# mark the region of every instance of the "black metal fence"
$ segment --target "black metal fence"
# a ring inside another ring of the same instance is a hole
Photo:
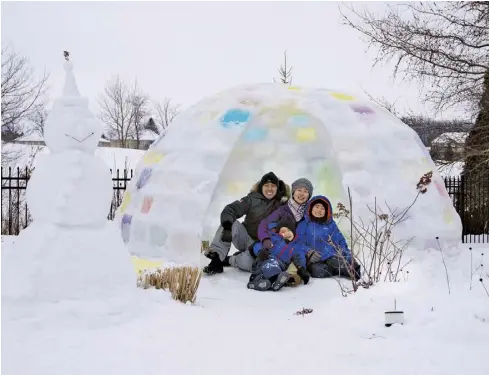
[[[1,235],[16,235],[32,221],[25,199],[25,193],[28,181],[30,177],[30,172],[28,168],[5,168],[1,167]],[[121,203],[124,192],[133,175],[133,170],[128,171],[127,169],[120,171],[118,168],[115,173],[111,170],[113,185],[113,195],[110,210],[108,214],[108,219],[112,220],[118,207]]]
[[[461,176],[445,178],[445,186],[453,202],[455,208],[462,220],[463,228],[462,241],[466,243],[489,243],[489,177],[482,179]],[[12,168],[4,169],[2,166],[1,179],[2,183],[1,190],[2,194],[1,217],[1,235],[16,235],[32,221],[25,200],[25,192],[30,173],[28,169]],[[117,169],[115,173],[111,172],[113,176],[113,195],[111,207],[107,218],[111,220],[115,217],[115,212],[121,203],[123,194],[133,175],[133,170],[122,170]]]
[[[453,202],[455,209],[461,218],[463,227],[462,240],[465,243],[489,243],[489,176],[482,177],[469,175],[467,176],[453,177],[445,178],[445,186]]]

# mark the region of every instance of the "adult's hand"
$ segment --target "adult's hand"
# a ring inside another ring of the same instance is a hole
[[[258,255],[258,259],[261,261],[264,261],[268,259],[270,255],[270,249],[262,248]]]
[[[270,239],[268,238],[266,238],[266,239],[262,241],[262,248],[265,249],[270,250],[273,246],[273,245]]]
[[[224,229],[222,233],[221,240],[224,242],[232,242],[232,230],[228,229]]]
[[[309,263],[316,263],[320,261],[322,257],[322,256],[318,251],[314,250],[310,250],[307,254],[309,261]]]

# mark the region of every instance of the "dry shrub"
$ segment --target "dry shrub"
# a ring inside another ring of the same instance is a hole
[[[393,209],[386,203],[388,212],[383,212],[375,199],[373,208],[367,206],[372,216],[369,223],[359,218],[355,219],[353,215],[353,201],[348,187],[350,211],[340,202],[337,206],[337,211],[334,215],[335,218],[346,218],[350,224],[351,236],[350,247],[352,254],[352,260],[359,264],[362,270],[361,280],[356,281],[352,280],[352,288],[350,289],[339,283],[343,296],[357,291],[358,287],[368,288],[381,281],[398,282],[404,273],[404,269],[410,262],[403,259],[405,251],[414,239],[394,240],[392,233],[394,228],[406,220],[409,212],[421,195],[425,194],[432,181],[432,172],[428,172],[421,177],[416,186],[417,193],[412,203],[403,209]],[[342,254],[342,250],[328,238],[328,242],[334,247],[338,255],[347,266],[350,279],[354,277],[353,263],[349,264]]]
[[[161,269],[157,269],[140,271],[138,278],[138,287],[145,289],[152,287],[158,289],[162,289],[166,291],[170,291],[172,298],[185,303],[189,302],[194,303],[201,278],[201,271],[199,267],[182,266],[177,267],[169,267]]]

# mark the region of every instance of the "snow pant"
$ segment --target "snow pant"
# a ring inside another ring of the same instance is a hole
[[[337,256],[332,256],[324,261],[316,263],[313,263],[308,266],[308,270],[313,278],[325,278],[337,276],[351,278],[351,275],[349,271],[351,264],[348,264],[345,259]],[[356,279],[360,279],[360,271],[361,273],[360,265],[355,262],[354,261],[352,273]]]
[[[232,243],[239,252],[229,258],[229,262],[231,266],[246,271],[251,272],[252,270],[254,259],[248,250],[249,246],[253,244],[254,242],[249,235],[241,222],[235,221],[232,226]],[[224,261],[230,250],[231,246],[231,242],[223,242],[221,238],[222,237],[223,229],[221,225],[218,229],[210,246],[211,250],[218,253],[221,261]]]
[[[253,265],[252,274],[250,281],[257,277],[261,277],[265,279],[270,279],[278,275],[287,269],[287,265],[283,262],[273,257],[269,257],[271,258],[262,261],[257,258]]]

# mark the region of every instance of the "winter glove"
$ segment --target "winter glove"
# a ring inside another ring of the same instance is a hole
[[[306,286],[308,284],[310,277],[310,275],[307,270],[303,267],[299,267],[297,273],[300,276]]]
[[[262,248],[265,249],[270,250],[273,246],[273,245],[270,239],[268,238],[267,238],[262,241]]]
[[[264,261],[268,259],[270,255],[270,249],[264,248],[259,252],[258,257],[258,258],[260,261]]]
[[[316,263],[320,261],[322,257],[322,256],[318,251],[314,250],[310,250],[307,254],[308,258],[308,262],[311,263]]]
[[[221,240],[226,243],[232,242],[232,232],[233,231],[224,229],[222,233]]]
[[[221,224],[223,228],[221,239],[224,242],[228,242],[226,243],[232,242],[232,223],[228,222],[225,222]]]

